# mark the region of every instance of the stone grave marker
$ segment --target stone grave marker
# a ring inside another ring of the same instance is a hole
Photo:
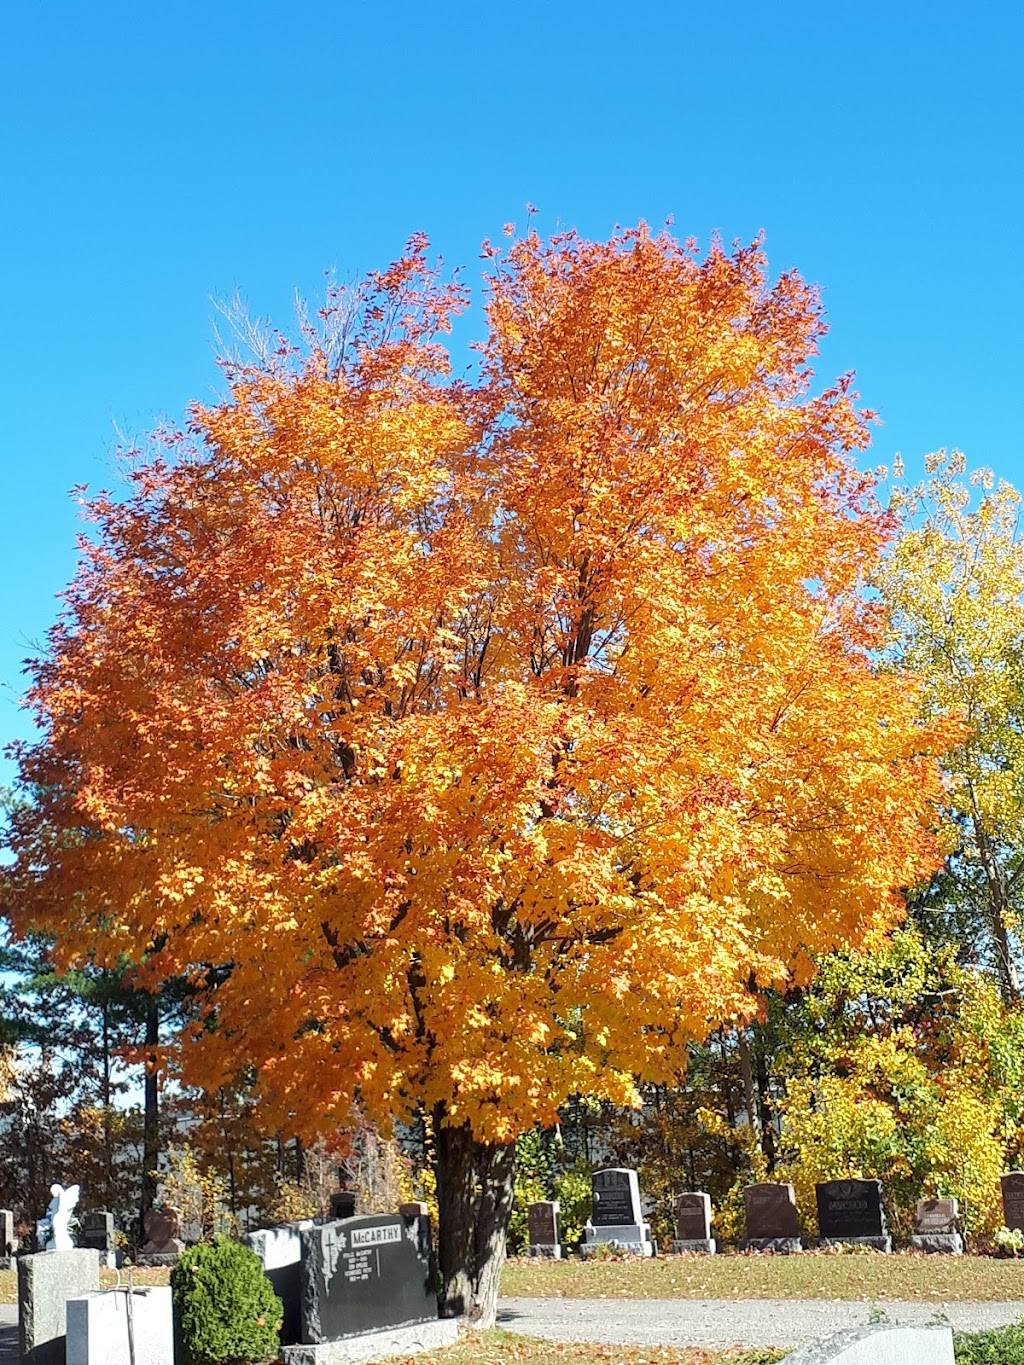
[[[116,1268],[117,1262],[116,1254],[113,1215],[106,1211],[93,1211],[82,1216],[80,1224],[80,1244],[84,1247],[94,1248],[100,1252],[101,1267]]]
[[[1024,1173],[1016,1171],[1005,1174],[1001,1177],[1001,1188],[1005,1227],[1011,1230],[1018,1229],[1024,1232]]]
[[[917,1200],[915,1218],[914,1231],[911,1237],[911,1245],[914,1249],[931,1253],[962,1254],[965,1249],[958,1218],[958,1201],[949,1197]]]
[[[66,1365],[66,1301],[99,1289],[99,1254],[95,1249],[75,1248],[71,1250],[48,1251],[21,1257],[18,1261],[18,1305],[19,1359],[22,1365]]]
[[[330,1197],[330,1218],[335,1219],[341,1219],[355,1216],[356,1208],[356,1194],[348,1190],[340,1190],[332,1193]]]
[[[710,1233],[711,1211],[710,1195],[703,1192],[685,1192],[677,1195],[675,1202],[675,1237],[672,1244],[673,1252],[679,1254],[690,1252],[712,1255],[716,1253],[716,1243]]]
[[[458,1338],[455,1318],[439,1319],[430,1266],[430,1247],[423,1242],[424,1218],[395,1215],[367,1215],[317,1224],[301,1232],[301,1344],[283,1348],[284,1365],[309,1365],[316,1360],[373,1359],[382,1355],[451,1344]],[[344,1356],[334,1344],[343,1342]]]
[[[652,1256],[654,1252],[649,1225],[643,1222],[637,1172],[628,1168],[610,1168],[595,1172],[592,1178],[592,1215],[586,1226],[582,1254],[600,1244],[610,1244],[626,1251],[645,1256]]]
[[[741,1249],[789,1253],[801,1251],[800,1227],[793,1186],[789,1183],[764,1182],[745,1187],[743,1192],[745,1211],[746,1238],[741,1244]]]
[[[532,1257],[555,1259],[562,1259],[559,1222],[560,1206],[559,1201],[537,1201],[529,1205],[527,1211],[528,1235],[529,1239],[528,1254]]]
[[[883,1206],[881,1181],[875,1180],[850,1179],[817,1183],[816,1191],[820,1244],[826,1246],[850,1244],[868,1246],[883,1252],[892,1252],[892,1243],[887,1231]]]
[[[151,1208],[143,1217],[143,1241],[136,1259],[139,1266],[155,1266],[172,1265],[185,1248],[180,1238],[180,1220],[177,1211],[167,1208]]]
[[[259,1258],[264,1271],[282,1302],[283,1312],[281,1335],[282,1345],[293,1345],[301,1340],[301,1287],[300,1266],[302,1245],[300,1233],[314,1226],[311,1218],[255,1231],[246,1235],[242,1240]]]
[[[171,1288],[164,1286],[147,1286],[131,1290],[121,1289],[93,1293],[69,1299],[66,1306],[67,1332],[66,1365],[174,1365],[174,1348]]]
[[[14,1215],[12,1211],[6,1210],[0,1210],[0,1269],[11,1269],[11,1260],[17,1248],[17,1239],[14,1229]]]

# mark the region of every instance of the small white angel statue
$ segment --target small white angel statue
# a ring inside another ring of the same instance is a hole
[[[38,1241],[44,1250],[69,1250],[75,1247],[70,1235],[69,1226],[71,1215],[78,1203],[80,1188],[77,1184],[65,1188],[58,1184],[52,1184],[50,1191],[52,1198],[45,1217],[37,1222],[36,1228]]]

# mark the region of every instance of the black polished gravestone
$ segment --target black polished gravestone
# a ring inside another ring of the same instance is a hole
[[[117,1263],[115,1245],[114,1221],[112,1213],[105,1211],[95,1211],[83,1215],[80,1221],[80,1236],[79,1241],[81,1246],[98,1250],[100,1254],[101,1266],[108,1268],[115,1268]]]
[[[356,1210],[356,1192],[345,1190],[334,1191],[330,1196],[330,1215],[332,1219],[341,1219],[355,1216]]]
[[[1015,1229],[1024,1231],[1024,1172],[1014,1171],[1001,1176],[1001,1188],[1005,1227],[1011,1230]]]
[[[763,1182],[743,1188],[745,1213],[746,1237],[741,1243],[741,1249],[787,1253],[801,1251],[800,1226],[793,1185],[789,1183]]]
[[[868,1246],[880,1251],[891,1252],[892,1244],[887,1232],[883,1206],[881,1181],[875,1180],[851,1179],[817,1183],[816,1192],[820,1241],[823,1246],[850,1244]]]
[[[356,1334],[386,1330],[403,1325],[438,1321],[438,1307],[430,1271],[429,1219],[386,1215],[368,1215],[320,1224],[301,1231],[301,1277],[302,1286],[301,1341],[307,1344],[323,1343]]]
[[[592,1222],[595,1227],[639,1224],[642,1218],[639,1195],[638,1178],[636,1171],[628,1168],[614,1168],[595,1172],[592,1178]]]

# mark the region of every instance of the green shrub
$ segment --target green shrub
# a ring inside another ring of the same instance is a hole
[[[278,1355],[283,1308],[254,1251],[221,1235],[211,1244],[199,1244],[184,1253],[174,1266],[171,1277],[179,1360],[184,1365],[241,1365],[273,1359]]]
[[[954,1338],[955,1358],[957,1365],[1024,1365],[1024,1323],[1017,1323],[1006,1327],[983,1332],[967,1334],[956,1334]]]

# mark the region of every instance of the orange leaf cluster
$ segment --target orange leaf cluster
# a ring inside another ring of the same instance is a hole
[[[640,227],[601,243],[532,234],[494,252],[479,382],[453,381],[440,340],[462,298],[428,268],[423,241],[364,287],[339,347],[280,348],[259,364],[231,367],[227,401],[195,410],[168,454],[136,468],[131,497],[92,502],[97,528],[30,692],[44,735],[20,755],[39,802],[17,822],[5,903],[19,926],[55,931],[64,961],[147,951],[151,976],[232,967],[209,997],[209,1026],[186,1039],[192,1074],[210,1085],[255,1068],[269,1123],[309,1133],[345,1122],[355,1099],[372,1115],[402,1114],[420,1100],[487,1139],[506,1139],[578,1092],[630,1102],[636,1077],[669,1079],[683,1063],[687,1041],[752,1009],[750,986],[806,979],[813,953],[866,940],[899,917],[902,888],[931,872],[941,737],[920,726],[917,687],[872,667],[884,623],[861,586],[893,530],[853,460],[868,438],[847,379],[811,397],[808,364],[823,328],[817,295],[793,273],[770,284],[760,245],[707,255]]]

